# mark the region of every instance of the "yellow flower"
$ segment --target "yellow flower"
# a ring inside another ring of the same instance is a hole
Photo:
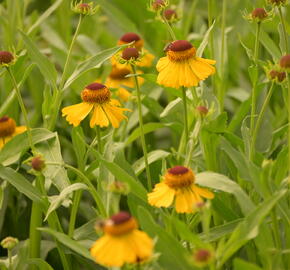
[[[124,108],[119,108],[120,104],[117,100],[111,99],[111,93],[107,87],[99,83],[93,83],[89,85],[82,91],[81,96],[83,102],[78,104],[66,107],[62,109],[62,115],[65,116],[67,121],[77,127],[83,119],[92,111],[92,116],[90,122],[90,126],[91,128],[97,125],[101,127],[107,127],[111,121],[111,123],[114,128],[117,128],[122,120],[127,119],[127,117],[122,112],[131,110]]]
[[[134,42],[131,46],[131,47],[135,47],[139,52],[143,51],[143,56],[139,62],[138,60],[137,66],[144,67],[150,67],[154,58],[154,56],[147,51],[148,50],[143,49],[144,42],[140,37],[140,36],[134,33],[127,33],[122,36],[118,42],[118,45],[122,45]],[[111,58],[112,65],[117,67],[118,68],[122,68],[128,65],[119,63],[119,59],[122,53],[123,52],[120,52]]]
[[[127,68],[123,68],[119,69],[119,68],[113,66],[113,68],[106,81],[106,83],[107,87],[112,88],[116,88],[118,89],[117,94],[120,99],[125,102],[129,100],[131,94],[128,90],[121,86],[126,86],[132,88],[136,87],[135,86],[134,78],[132,77],[125,77],[131,73],[131,69]],[[143,84],[144,80],[143,78],[139,77],[138,78],[139,85]]]
[[[215,195],[207,189],[201,188],[194,184],[195,180],[194,174],[191,169],[181,166],[177,166],[168,170],[164,177],[164,181],[155,185],[153,192],[148,194],[148,200],[150,205],[157,207],[169,207],[173,202],[175,197],[175,204],[176,212],[181,213],[192,213],[195,209],[197,204],[203,202],[202,197],[212,199]]]
[[[15,122],[13,119],[6,116],[4,116],[0,118],[0,149],[10,140],[15,136],[26,131],[26,127],[24,126],[19,126],[17,127]]]
[[[153,241],[146,233],[137,229],[137,222],[128,212],[120,212],[113,216],[103,224],[103,230],[105,234],[94,243],[90,251],[92,256],[94,257],[97,263],[110,267],[120,267],[129,262],[129,264],[142,262],[150,258],[153,250]]]
[[[196,50],[189,41],[182,40],[178,40],[173,42],[167,47],[166,52],[167,56],[161,58],[158,62],[156,67],[159,73],[157,78],[157,82],[162,85],[169,87],[175,88],[197,86],[200,80],[204,80],[209,76],[215,73],[215,69],[212,65],[217,61],[201,58],[196,56]]]

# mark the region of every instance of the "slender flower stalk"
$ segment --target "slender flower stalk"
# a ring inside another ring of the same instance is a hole
[[[287,76],[288,84],[288,174],[290,178],[290,75],[288,72]]]
[[[96,126],[96,133],[98,145],[98,150],[101,155],[102,153],[102,142],[101,135],[101,131],[99,126]]]
[[[149,166],[147,149],[145,137],[144,133],[143,120],[142,106],[141,95],[140,89],[138,81],[137,76],[134,76],[136,89],[137,93],[137,101],[138,109],[139,121],[141,142],[143,150],[145,166],[146,167],[147,183],[148,190],[151,191],[152,189],[152,184],[150,170]],[[136,74],[136,69],[134,65],[131,65],[132,69],[134,74]]]
[[[23,100],[19,89],[15,78],[9,66],[7,68],[6,66],[9,75],[11,79],[17,96],[18,102],[20,106],[22,113],[24,117],[25,123],[27,130],[28,141],[31,148],[33,152],[35,152],[35,148],[33,142],[31,130],[28,118],[28,116]]]
[[[261,126],[261,125],[265,112],[270,100],[273,93],[274,87],[274,82],[272,82],[271,86],[265,99],[258,117],[256,124],[254,128],[250,150],[250,154],[251,160],[253,160],[255,151],[255,145],[257,138],[258,133]]]
[[[79,17],[78,23],[73,37],[70,45],[69,50],[67,55],[66,60],[64,67],[63,73],[61,79],[60,85],[60,89],[62,89],[64,85],[65,79],[66,81],[67,71],[68,67],[70,62],[72,51],[74,45],[79,32],[82,20],[84,15],[80,14]]]
[[[162,18],[167,28],[172,40],[174,40],[172,41],[176,40],[176,36],[173,30],[168,21],[165,17],[166,16],[162,15]]]
[[[285,22],[282,12],[281,6],[279,6],[278,9],[280,20],[282,25],[283,35],[284,40],[285,44],[285,53],[287,54],[289,49],[288,40]]]
[[[30,258],[40,258],[40,252],[41,236],[41,232],[36,228],[42,227],[42,211],[41,204],[37,202],[33,202],[32,205],[30,224],[29,243],[29,254]],[[36,184],[36,188],[41,191],[41,182],[44,181],[44,176],[41,174],[36,176],[35,182]],[[36,270],[39,268],[36,266],[31,266],[31,270]]]
[[[189,136],[188,118],[187,102],[186,89],[185,87],[184,87],[182,87],[183,100],[184,112],[184,130],[186,142],[188,142]]]

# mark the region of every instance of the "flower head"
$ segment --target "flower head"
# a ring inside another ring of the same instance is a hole
[[[274,5],[274,6],[278,6],[285,5],[287,0],[268,0],[268,3]]]
[[[92,2],[88,3],[83,3],[81,0],[80,2],[76,1],[77,2],[72,2],[72,6],[71,7],[73,11],[79,14],[88,15],[92,15],[94,14],[98,11],[99,7],[100,6],[94,6],[94,4]]]
[[[178,16],[175,10],[171,9],[167,9],[163,11],[163,15],[166,20],[172,22],[176,21],[178,18]]]
[[[95,242],[90,251],[92,256],[94,257],[97,263],[110,267],[115,266],[120,267],[127,263],[131,264],[146,260],[151,257],[153,249],[153,241],[146,233],[139,230],[137,222],[128,212],[120,212],[114,215],[109,219],[102,223],[102,227],[104,235]]]
[[[157,64],[157,69],[159,73],[157,79],[158,83],[167,87],[178,88],[183,86],[186,87],[197,86],[200,80],[204,80],[209,76],[215,73],[215,68],[211,65],[215,64],[215,61],[198,57],[196,55],[196,49],[192,45],[192,44],[185,40],[178,40],[173,42],[167,46],[166,51],[167,56],[160,59]]]
[[[281,69],[285,70],[285,71],[290,73],[290,54],[289,54],[287,55],[286,55],[282,57],[281,58],[279,64],[281,68]]]
[[[9,249],[10,250],[14,248],[18,243],[19,242],[17,238],[11,237],[9,236],[5,238],[1,241],[1,246],[6,249]]]
[[[167,7],[165,6],[168,6],[169,2],[168,4],[168,0],[151,0],[151,1],[150,5],[149,10],[154,11],[154,12],[159,11]]]
[[[38,172],[42,171],[45,167],[45,162],[42,157],[43,156],[38,156],[40,155],[33,157],[31,160],[31,165],[32,169]]]
[[[14,119],[11,118],[7,116],[4,116],[0,118],[0,150],[4,145],[4,144],[8,142],[11,138],[27,130],[25,126],[19,126],[17,127],[15,122]]]
[[[268,15],[265,9],[263,8],[256,8],[252,11],[251,15],[253,20],[255,20],[259,22],[260,22],[267,18],[268,16]]]
[[[148,52],[148,51],[143,48],[144,44],[144,41],[138,34],[131,32],[124,34],[119,40],[117,45],[121,45],[133,43],[129,46],[137,49],[139,53],[140,57],[142,54],[142,58],[137,64],[137,65],[143,67],[147,67],[151,66],[154,56]],[[124,65],[129,64],[123,62],[119,63],[123,52],[121,51],[111,58],[112,65],[117,67],[118,68],[124,68]]]
[[[14,57],[12,53],[8,51],[0,51],[0,65],[3,66],[8,66],[14,63]]]
[[[273,69],[269,71],[268,76],[270,79],[270,80],[274,81],[278,83],[282,83],[286,78],[286,72]]]
[[[77,127],[83,119],[92,111],[92,116],[90,122],[90,126],[91,128],[97,125],[101,127],[107,127],[111,121],[111,123],[114,128],[117,128],[122,120],[127,119],[127,117],[122,113],[129,110],[125,108],[119,108],[120,104],[117,100],[111,99],[111,93],[109,89],[104,85],[99,83],[92,83],[85,88],[81,93],[81,97],[83,102],[78,104],[66,107],[62,109],[62,115],[65,116],[67,121]]]
[[[128,101],[131,96],[131,93],[125,88],[124,87],[134,88],[135,84],[134,79],[133,77],[125,77],[131,73],[131,69],[127,68],[128,67],[118,68],[113,66],[113,68],[106,81],[106,83],[107,87],[112,88],[117,88],[117,95],[121,100],[125,102]],[[143,84],[144,80],[144,79],[138,76],[138,81],[139,85]]]
[[[211,249],[203,248],[199,248],[194,251],[193,256],[194,264],[199,267],[204,267],[210,263],[213,260],[214,256],[213,251]]]
[[[175,204],[176,212],[183,213],[191,213],[195,211],[195,205],[200,202],[203,202],[202,197],[212,199],[214,196],[214,194],[206,189],[198,187],[195,183],[195,177],[191,169],[183,166],[175,166],[167,171],[163,177],[163,181],[160,183],[155,185],[153,192],[148,194],[148,200],[151,205],[158,207],[168,207],[172,204],[175,198]]]
[[[199,114],[199,115],[203,117],[207,115],[209,111],[207,107],[203,106],[198,106],[197,105],[196,110]]]

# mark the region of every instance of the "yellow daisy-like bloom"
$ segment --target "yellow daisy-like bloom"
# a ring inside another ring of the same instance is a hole
[[[168,170],[164,177],[164,181],[160,183],[155,185],[153,192],[148,194],[148,200],[150,205],[157,207],[167,207],[171,206],[175,198],[175,204],[176,212],[181,213],[193,213],[197,205],[203,202],[202,197],[210,199],[214,198],[214,194],[207,189],[201,188],[194,184],[195,180],[194,174],[191,169],[181,166],[177,166]]]
[[[125,102],[129,100],[131,94],[128,90],[121,86],[126,86],[132,88],[136,87],[135,86],[134,78],[132,77],[125,77],[131,73],[131,70],[128,68],[122,68],[120,69],[114,66],[109,76],[106,81],[106,83],[107,87],[112,88],[116,88],[118,89],[117,94],[120,99]],[[138,79],[139,85],[143,84],[144,80],[144,79],[138,76]]]
[[[144,54],[140,61],[137,62],[137,66],[144,67],[150,67],[154,58],[154,56],[147,51],[148,50],[143,49],[144,42],[140,37],[140,36],[134,33],[125,33],[120,39],[117,44],[120,45],[128,44],[129,43],[134,42],[131,46],[131,47],[135,47],[139,52],[143,51]],[[127,65],[126,64],[122,64],[117,60],[119,60],[122,53],[123,52],[120,52],[111,58],[112,65],[117,67],[118,68],[125,68],[123,67]]]
[[[0,118],[0,149],[10,140],[15,136],[26,131],[26,127],[24,126],[18,126],[17,128],[15,121],[7,116],[4,116]]]
[[[128,212],[120,212],[113,216],[103,224],[103,230],[105,234],[94,243],[90,251],[91,255],[95,258],[96,262],[108,267],[120,267],[127,263],[129,264],[138,263],[147,260],[151,257],[153,250],[153,241],[146,233],[137,229],[138,226],[136,221]]]
[[[200,81],[204,80],[211,75],[215,73],[215,69],[212,65],[216,63],[216,61],[202,58],[196,56],[196,50],[189,41],[182,40],[178,40],[173,42],[167,47],[166,52],[167,56],[161,58],[158,62],[156,67],[159,73],[157,79],[157,83],[169,87],[175,88],[197,86]]]
[[[111,99],[111,93],[108,88],[104,85],[99,83],[93,83],[89,85],[82,91],[81,96],[83,102],[78,104],[66,107],[62,109],[62,114],[71,125],[78,126],[83,119],[92,111],[92,116],[90,122],[90,127],[92,128],[96,125],[103,127],[108,127],[110,122],[114,128],[118,128],[121,121],[128,118],[122,113],[125,111],[131,111],[128,109],[119,107],[120,105],[119,101]]]

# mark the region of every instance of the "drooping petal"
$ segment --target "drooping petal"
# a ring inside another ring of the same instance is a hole
[[[94,108],[92,117],[90,121],[90,127],[92,128],[96,125],[100,126],[101,127],[107,127],[109,125],[109,121],[106,114],[105,113],[100,105],[95,105]]]
[[[28,129],[27,128],[26,126],[18,126],[15,128],[15,132],[14,130],[13,136],[15,136],[24,132]]]
[[[67,117],[66,118],[66,119],[69,123],[75,125],[73,126],[78,126],[83,119],[88,115],[93,108],[95,104],[83,102],[78,104],[69,106],[62,109],[62,115]]]
[[[195,185],[194,190],[197,193],[202,197],[210,199],[213,199],[214,198],[214,194],[212,192],[205,188],[201,188]]]
[[[121,121],[128,118],[122,113],[125,111],[130,111],[129,109],[121,108],[113,106],[110,104],[104,104],[102,107],[111,123],[114,128],[118,128]]]
[[[142,261],[147,259],[152,255],[153,245],[153,241],[146,233],[139,230],[134,230],[131,234],[131,246],[135,253],[137,258]]]
[[[155,185],[154,190],[150,193],[148,193],[148,200],[149,204],[154,206],[157,207],[169,207],[172,203],[174,199],[175,194],[175,190],[171,188],[164,183],[163,182]]]
[[[200,80],[204,80],[205,79],[211,75],[215,73],[215,68],[209,64],[199,59],[203,59],[201,58],[197,58],[195,59],[193,58],[189,60],[190,66],[192,70]]]

